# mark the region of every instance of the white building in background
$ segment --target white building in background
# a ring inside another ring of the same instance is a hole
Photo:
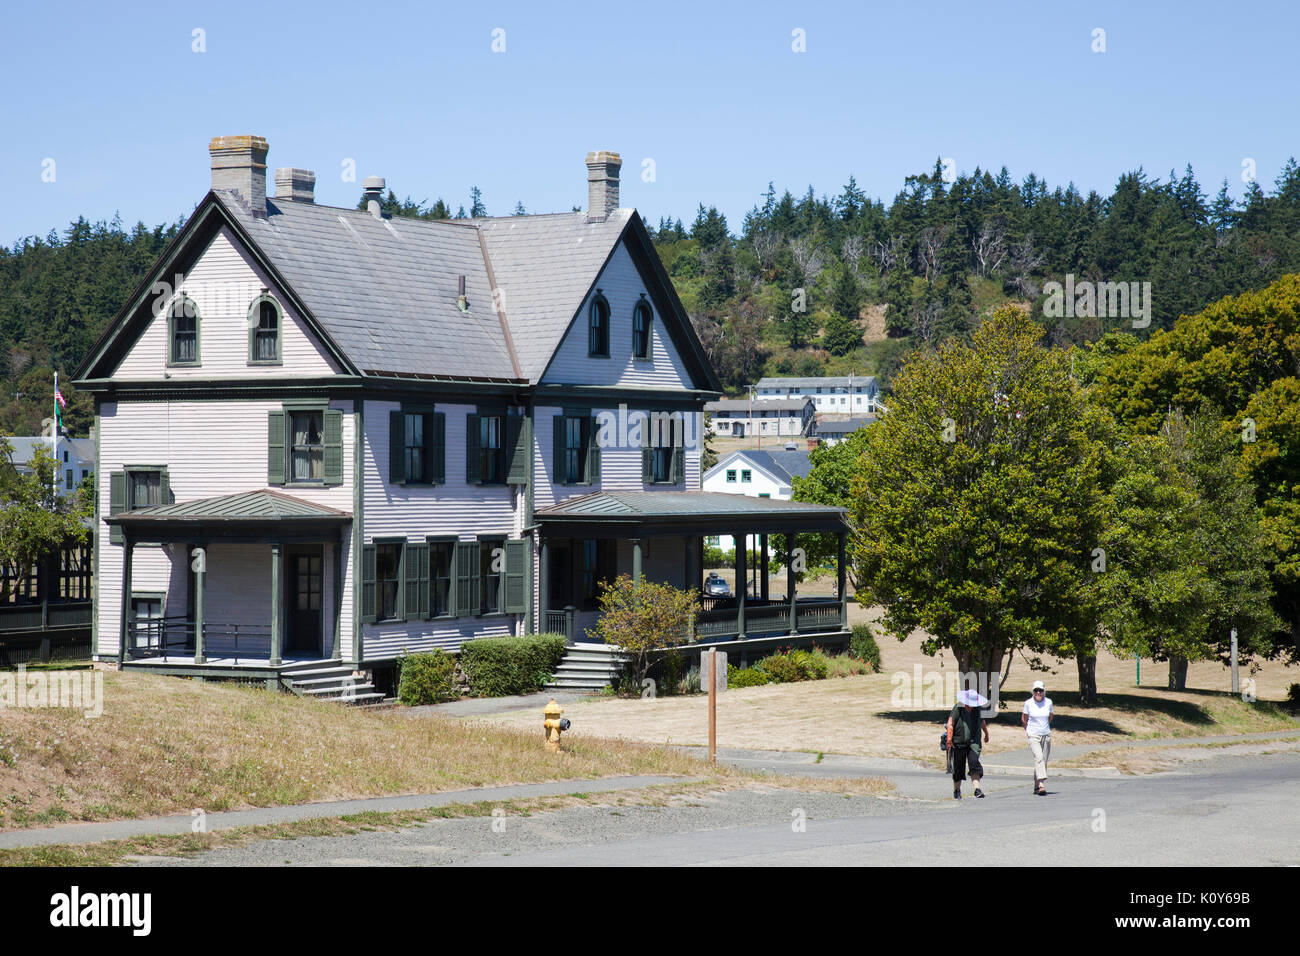
[[[774,399],[750,401],[746,399],[725,399],[705,404],[705,413],[710,416],[709,429],[711,434],[735,437],[800,437],[808,434],[815,418],[815,405],[810,399]]]
[[[717,465],[705,472],[701,485],[703,491],[734,494],[785,501],[792,500],[794,477],[807,477],[812,468],[808,451],[742,449],[722,457]],[[726,551],[734,550],[735,540],[733,536],[719,535],[708,542]],[[757,548],[759,538],[755,535],[749,538],[749,547]]]
[[[815,434],[819,444],[830,446],[834,446],[847,439],[855,432],[872,424],[877,420],[875,416],[868,417],[821,421],[816,425]]]
[[[56,438],[53,447],[49,433],[41,436],[18,436],[7,438],[15,468],[20,474],[32,474],[32,463],[38,445],[54,457],[57,463],[57,476],[56,489],[60,497],[72,494],[86,477],[93,475],[95,470],[95,439],[93,430],[89,439],[72,439],[61,435]]]
[[[876,376],[849,376],[819,377],[764,377],[755,386],[755,400],[811,398],[817,414],[874,415],[883,410],[879,403],[879,388]]]

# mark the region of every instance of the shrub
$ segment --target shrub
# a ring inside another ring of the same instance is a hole
[[[759,661],[755,666],[768,674],[774,682],[782,683],[825,679],[828,671],[828,665],[824,655],[819,655],[803,650],[792,650],[787,652],[778,652]]]
[[[712,569],[724,569],[734,567],[734,551],[723,551],[720,547],[712,546],[705,546],[703,554],[703,568],[707,570]]]
[[[849,653],[856,658],[871,665],[872,672],[879,673],[882,668],[881,656],[879,647],[869,625],[865,623],[859,623],[853,627],[851,632]]]
[[[700,693],[702,688],[701,671],[699,666],[693,665],[688,670],[684,679],[683,686],[684,693],[689,694],[693,694]]]
[[[460,665],[469,683],[471,692],[475,697],[497,697],[539,692],[549,680],[565,654],[566,642],[562,635],[541,634],[520,637],[481,638],[465,642],[460,650]]]
[[[680,653],[675,649],[671,649],[649,666],[647,675],[654,680],[656,694],[661,696],[677,694],[679,690],[679,685],[682,679],[682,659]]]
[[[768,673],[757,667],[740,668],[728,663],[728,689],[740,688],[765,685],[773,680]]]
[[[819,649],[814,649],[812,653],[826,664],[828,677],[844,677],[863,674],[869,674],[873,672],[871,665],[849,654],[828,655]]]
[[[1292,683],[1288,688],[1287,704],[1290,710],[1295,711],[1300,709],[1300,683]]]
[[[454,675],[455,666],[451,657],[440,649],[429,653],[419,653],[398,658],[399,677],[398,698],[401,703],[410,706],[439,703],[457,698]]]
[[[630,655],[635,684],[639,687],[646,675],[652,653],[684,642],[699,611],[699,604],[694,591],[678,589],[669,585],[644,580],[635,585],[628,575],[619,575],[614,581],[603,585],[599,600],[601,613],[593,632],[606,643],[620,647]]]

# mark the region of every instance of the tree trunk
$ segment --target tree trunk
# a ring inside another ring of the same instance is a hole
[[[1168,690],[1181,691],[1186,690],[1186,682],[1188,661],[1185,657],[1171,656],[1169,660],[1169,669]]]
[[[1006,651],[1002,649],[987,651],[954,651],[959,671],[964,675],[974,672],[977,680],[971,686],[988,699],[992,708],[996,708],[999,698],[1001,676],[1000,671]],[[966,686],[959,683],[959,690]]]
[[[1080,655],[1076,659],[1078,674],[1078,680],[1081,706],[1091,707],[1097,705],[1096,670],[1096,655],[1086,656]]]

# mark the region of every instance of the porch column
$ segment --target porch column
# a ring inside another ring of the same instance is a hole
[[[632,581],[634,585],[640,584],[642,579],[642,546],[641,539],[636,538],[631,539],[632,549]]]
[[[838,591],[840,602],[840,619],[841,627],[847,627],[846,560],[845,562],[847,533],[842,531],[838,533],[837,576]]]
[[[550,563],[549,554],[549,543],[547,538],[539,535],[540,543],[539,594],[538,598],[539,608],[539,632],[545,632],[549,626],[548,615]]]
[[[119,666],[126,660],[126,656],[131,610],[132,563],[133,557],[133,542],[124,534],[121,603],[121,621],[118,660]]]
[[[747,536],[743,531],[733,536],[736,543],[735,552],[736,559],[737,601],[737,640],[745,640],[745,610],[747,587],[747,559],[748,541]]]
[[[281,623],[283,604],[282,589],[282,553],[283,547],[280,542],[271,543],[271,571],[272,577],[270,645],[270,666],[279,666],[281,662]]]
[[[341,533],[340,538],[334,545],[334,625],[331,658],[341,661],[342,595],[343,591],[345,551],[350,537],[350,532],[345,534]]]
[[[194,663],[199,664],[205,663],[204,628],[206,576],[206,546],[200,545],[192,550],[192,567],[195,573],[194,606],[195,652]]]
[[[768,534],[764,533],[760,535],[760,574],[761,590],[760,595],[762,600],[766,603],[769,599],[769,569],[768,548],[769,538]]]
[[[792,636],[798,633],[797,618],[797,594],[795,572],[793,567],[797,536],[792,532],[787,535],[786,565],[787,575],[787,596],[789,603],[789,631]]]

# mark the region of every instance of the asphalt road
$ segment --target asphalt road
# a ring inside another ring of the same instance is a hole
[[[214,851],[191,860],[145,859],[143,865],[686,865],[1034,865],[1159,866],[1210,865],[1300,865],[1300,753],[1207,760],[1196,772],[1106,778],[1058,777],[1050,781],[1048,798],[1031,795],[1029,778],[1007,775],[986,777],[987,799],[952,801],[948,779],[933,771],[931,797],[874,798],[770,789],[735,791],[680,800],[667,807],[584,806],[529,816],[440,820],[397,832],[369,832],[350,836],[263,842],[236,849]],[[924,771],[909,772],[905,794],[929,789]]]

